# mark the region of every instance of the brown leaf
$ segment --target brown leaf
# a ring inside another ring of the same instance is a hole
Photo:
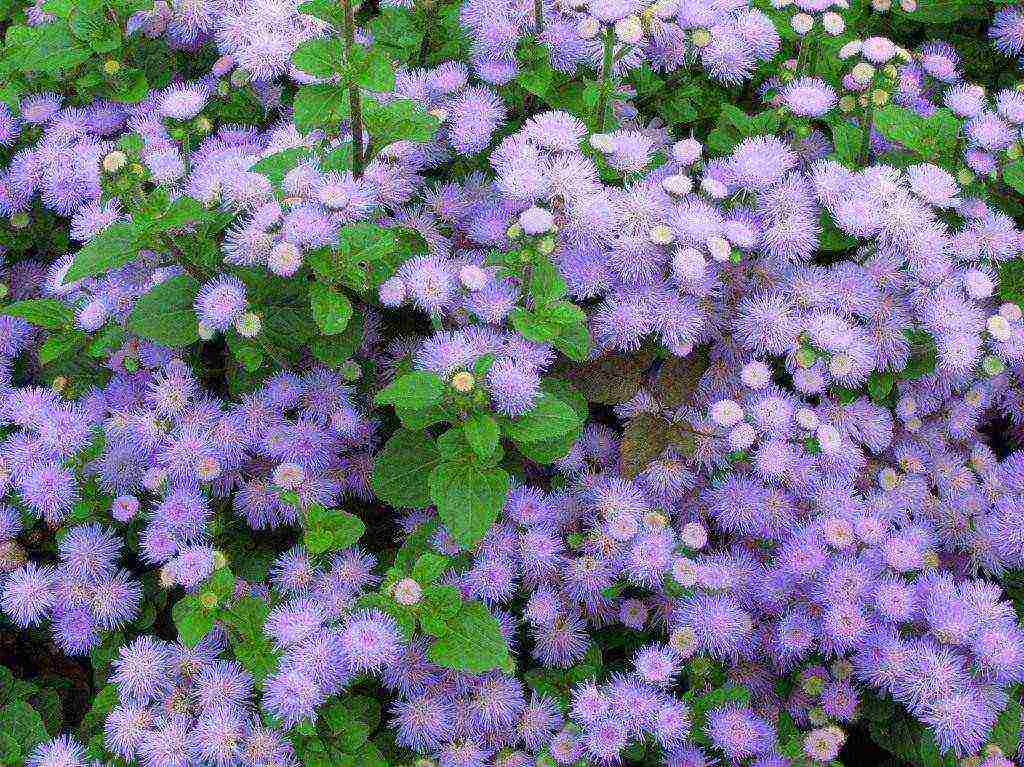
[[[671,436],[671,425],[664,419],[654,414],[640,413],[630,420],[626,426],[620,448],[620,475],[632,480],[653,461],[658,458],[669,443]]]
[[[583,364],[573,366],[567,374],[574,386],[591,402],[606,404],[619,404],[627,401],[635,395],[642,384],[643,374],[650,362],[650,355],[645,352],[630,356],[609,354]]]
[[[662,407],[673,408],[678,407],[689,400],[708,367],[708,355],[706,350],[698,349],[686,357],[672,357],[664,361],[659,369],[652,388],[652,394]]]

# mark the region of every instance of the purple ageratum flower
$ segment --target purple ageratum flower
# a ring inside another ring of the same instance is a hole
[[[751,709],[734,705],[728,705],[710,710],[707,715],[707,735],[716,748],[725,754],[728,758],[737,760],[749,758],[773,750],[775,743],[774,729]]]
[[[268,678],[264,685],[262,704],[265,711],[281,720],[288,729],[303,720],[315,721],[318,707],[325,701],[326,697],[320,685],[309,675],[301,669],[289,667],[280,670]]]
[[[359,612],[349,618],[342,631],[342,643],[350,666],[357,671],[379,671],[392,663],[399,657],[400,643],[397,624],[390,616],[378,610]]]
[[[88,764],[84,748],[72,735],[62,735],[37,746],[28,757],[25,763],[27,767],[84,767]]]
[[[62,563],[62,569],[70,579],[79,580],[90,585],[104,579],[108,579],[113,573],[117,559],[121,552],[122,542],[112,531],[97,524],[75,526],[69,531],[58,546],[58,553]]]
[[[127,761],[134,759],[143,737],[155,724],[156,715],[149,707],[135,703],[120,703],[109,714],[104,725],[104,743],[107,749],[117,756]]]
[[[211,329],[223,331],[231,327],[237,317],[244,311],[246,304],[246,289],[241,280],[231,275],[221,275],[201,287],[196,298],[195,307],[200,323]]]
[[[78,485],[74,474],[59,464],[55,463],[43,463],[18,480],[22,499],[27,506],[40,514],[51,524],[59,524],[70,510],[78,498]]]
[[[210,94],[208,86],[201,83],[194,82],[189,83],[170,85],[159,98],[159,104],[158,108],[161,115],[178,121],[187,121],[197,116],[207,104]]]
[[[506,106],[490,88],[475,86],[466,89],[447,106],[448,114],[446,122],[452,147],[461,154],[471,155],[482,151],[490,144],[492,135],[506,120]]]
[[[169,644],[153,637],[144,635],[137,638],[120,649],[118,657],[113,661],[110,681],[118,686],[122,700],[135,701],[145,705],[167,694],[175,683],[172,648]]]
[[[617,760],[629,741],[629,730],[623,722],[617,719],[604,719],[587,726],[584,730],[583,740],[589,754],[602,762],[609,762]]]
[[[532,409],[540,397],[540,376],[536,371],[517,362],[511,358],[501,358],[494,362],[487,374],[487,385],[497,410],[511,417],[518,417]]]
[[[988,34],[997,50],[1008,56],[1020,56],[1024,51],[1024,10],[1014,7],[1008,7],[997,11],[994,15]]]
[[[788,84],[782,91],[782,100],[795,115],[806,117],[822,117],[834,108],[838,101],[838,97],[833,88],[820,78],[802,77]]]
[[[39,567],[32,561],[10,573],[3,582],[3,590],[0,596],[0,606],[8,617],[17,625],[23,628],[39,624],[43,618],[53,607],[55,598],[54,585],[54,571],[48,567]]]

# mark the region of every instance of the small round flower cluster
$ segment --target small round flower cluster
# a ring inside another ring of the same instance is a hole
[[[228,646],[224,635],[214,632],[193,648],[148,636],[141,636],[122,647],[113,662],[111,680],[117,685],[118,701],[110,712],[104,727],[105,748],[117,758],[152,765],[164,764],[227,763],[253,765],[274,763],[286,766],[298,764],[290,743],[279,731],[263,724],[254,703],[254,680],[238,662],[222,658]]]
[[[134,619],[139,611],[142,599],[142,588],[127,570],[117,568],[124,542],[111,530],[94,524],[71,527],[58,546],[59,559],[56,566],[37,566],[33,561],[9,572],[3,579],[0,606],[17,627],[25,628],[50,620],[55,643],[68,655],[86,655],[102,641],[102,632],[115,631]]]
[[[915,52],[914,59],[900,66],[894,98],[895,102],[925,117],[933,116],[938,109],[945,108],[963,120],[963,160],[966,166],[958,176],[962,183],[971,183],[973,173],[985,180],[996,178],[1002,167],[1019,159],[1022,153],[1021,144],[1024,127],[1024,95],[1019,88],[1006,88],[991,96],[982,86],[966,81],[961,72],[962,63],[956,50],[944,42],[932,42],[923,45]],[[880,136],[874,134],[871,141],[877,154],[886,151],[891,145]]]
[[[533,2],[529,0],[470,0],[461,6],[460,22],[473,41],[471,61],[479,78],[496,85],[513,81],[521,70],[515,55],[519,41],[532,34],[548,49],[551,68],[558,72],[573,76],[580,66],[600,71],[608,58],[617,76],[646,64],[656,71],[671,72],[697,62],[714,81],[735,85],[750,79],[759,63],[770,60],[779,49],[780,39],[772,20],[745,0],[715,0],[711,2],[659,2],[623,0],[581,0],[570,2]]]

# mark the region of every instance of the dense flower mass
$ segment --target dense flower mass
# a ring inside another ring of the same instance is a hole
[[[322,767],[329,764],[410,767],[807,767],[882,763],[919,767],[1024,765],[1024,91],[1010,62],[1024,56],[1024,11],[1011,3],[909,0],[582,0],[35,2],[5,6],[0,124],[0,762],[31,767]]]

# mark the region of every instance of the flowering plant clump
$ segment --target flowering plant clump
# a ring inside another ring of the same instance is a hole
[[[1024,764],[1024,84],[1024,5],[990,0],[14,0],[0,5],[5,31],[0,56],[0,764],[4,767],[858,767],[1011,767]]]

